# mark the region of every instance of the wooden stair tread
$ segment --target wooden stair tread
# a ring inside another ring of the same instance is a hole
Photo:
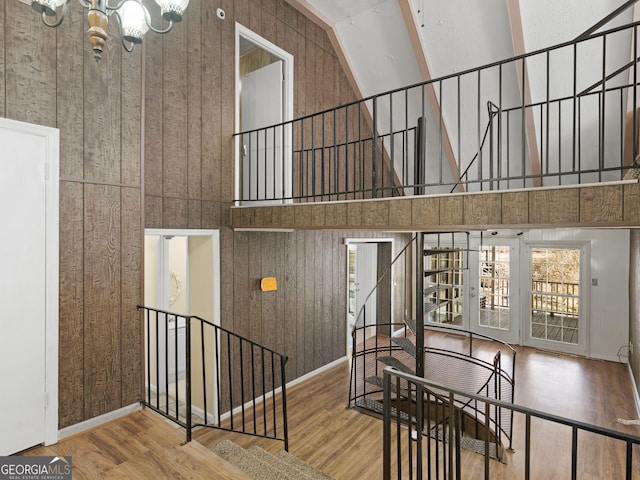
[[[274,455],[256,446],[246,449],[229,440],[223,440],[210,448],[210,450],[238,468],[251,478],[258,480],[333,480],[331,477],[309,465],[300,459],[296,461],[284,454]]]

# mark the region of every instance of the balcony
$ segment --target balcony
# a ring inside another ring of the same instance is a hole
[[[563,227],[630,227],[640,225],[640,187],[637,180],[639,147],[638,70],[637,53],[612,48],[612,38],[637,38],[639,22],[579,36],[577,40],[459,73],[383,93],[302,118],[236,134],[238,187],[230,221],[234,229],[331,229],[400,231],[505,228],[513,229]]]

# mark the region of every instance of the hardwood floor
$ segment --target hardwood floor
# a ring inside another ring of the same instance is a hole
[[[150,412],[144,411],[65,440],[52,447],[39,447],[27,453],[35,455],[73,455],[74,479],[113,478],[157,479],[168,478],[247,478],[238,472],[227,470],[221,460],[211,463],[203,459],[206,448],[227,437],[244,446],[258,445],[273,453],[281,449],[283,443],[209,429],[196,429],[192,445],[182,446],[183,433]],[[347,361],[287,390],[288,396],[290,452],[337,479],[382,479],[382,421],[347,407],[349,370]],[[626,365],[544,352],[518,346],[515,403],[635,435],[640,434],[640,426],[620,424],[617,419],[637,419],[630,381]],[[533,419],[532,424],[532,479],[569,479],[571,430],[549,424]],[[588,434],[580,434],[578,454],[579,479],[624,479],[624,445]],[[524,419],[516,414],[514,421],[514,452],[507,453],[507,464],[491,461],[491,479],[523,478],[524,452]],[[464,478],[482,478],[483,456],[464,451],[463,464]],[[640,449],[634,449],[634,478],[640,478]]]

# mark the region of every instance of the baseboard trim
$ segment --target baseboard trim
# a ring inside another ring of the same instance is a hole
[[[310,372],[287,383],[286,386],[288,388],[292,387],[309,379],[317,375],[333,368],[349,360],[346,355],[338,359],[317,369]]]
[[[141,403],[136,403],[125,407],[121,408],[73,425],[60,429],[58,433],[59,440],[78,434],[97,427],[103,424],[135,412],[142,409]]]
[[[636,409],[637,414],[638,412],[638,416],[640,419],[640,396],[637,387],[635,379],[632,368],[630,363],[627,363],[628,371],[630,376],[631,382],[634,398]]]
[[[59,430],[58,435],[58,441],[97,427],[108,422],[135,412],[142,409],[141,404],[136,403],[67,427]],[[286,384],[286,388],[292,387],[341,364],[349,359],[345,356],[334,361],[308,373],[291,381]],[[273,393],[269,392],[264,396],[257,398],[255,402],[256,405],[271,397]],[[203,410],[193,406],[193,412],[201,416],[205,413]],[[245,409],[253,406],[254,402],[253,399],[245,404]],[[227,412],[220,417],[224,420],[229,417],[230,412]],[[242,411],[242,407],[236,407],[233,412],[234,414]],[[281,392],[281,386],[274,391],[275,395]],[[214,416],[211,412],[207,415]]]

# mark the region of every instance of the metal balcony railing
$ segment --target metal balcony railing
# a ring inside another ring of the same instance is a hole
[[[543,186],[568,185],[622,180],[630,169],[637,169],[639,117],[638,112],[638,31],[640,21],[602,31],[589,30],[575,40],[436,79],[383,93],[279,124],[236,134],[240,158],[236,205],[249,205],[327,201],[447,193],[457,191],[473,192]],[[609,20],[633,4],[633,0],[624,4]],[[435,91],[436,107],[429,100],[427,91]],[[424,133],[424,140],[418,141],[418,128]]]

